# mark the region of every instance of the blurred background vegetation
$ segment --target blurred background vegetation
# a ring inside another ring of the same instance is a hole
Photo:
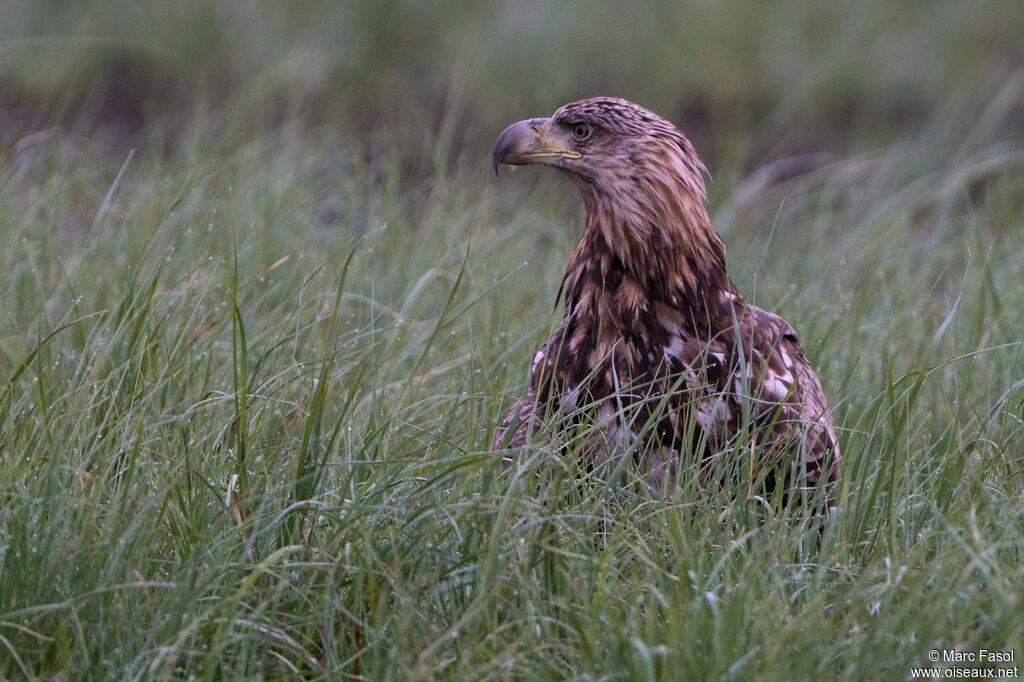
[[[278,3],[253,0],[155,2],[6,0],[0,32],[0,102],[3,142],[8,144],[54,121],[86,131],[104,129],[125,140],[155,120],[173,127],[212,107],[242,111],[215,138],[238,142],[289,117],[329,126],[357,138],[385,134],[430,158],[439,136],[455,140],[455,154],[469,150],[476,164],[496,132],[511,120],[547,113],[564,102],[600,93],[630,98],[672,119],[693,139],[709,166],[747,171],[768,161],[807,152],[845,153],[888,144],[929,122],[939,110],[951,107],[973,117],[1011,80],[1019,83],[1024,62],[1024,7],[1020,3],[936,1],[830,3],[802,0],[767,3],[674,2],[650,0],[634,3],[481,0],[427,3],[418,0]],[[1024,110],[1015,91],[1016,113],[1002,118],[1004,135],[1024,134]]]

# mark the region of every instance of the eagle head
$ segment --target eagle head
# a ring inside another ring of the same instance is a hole
[[[517,122],[506,128],[497,139],[493,151],[493,162],[496,173],[501,165],[545,164],[566,173],[587,199],[589,195],[608,195],[663,199],[666,190],[686,189],[694,199],[703,200],[705,195],[703,176],[705,170],[689,141],[673,124],[641,106],[620,98],[598,97],[569,103],[561,107],[549,118],[533,118]]]
[[[534,118],[514,123],[502,132],[494,145],[493,160],[496,172],[500,165],[545,164],[566,173],[580,191],[586,210],[586,226],[582,240],[567,270],[566,284],[571,295],[579,274],[593,264],[606,276],[612,263],[623,263],[635,273],[644,272],[643,286],[670,287],[683,286],[694,296],[711,287],[730,292],[734,289],[726,274],[724,245],[712,226],[705,207],[704,167],[687,138],[670,122],[636,104],[620,98],[598,97],[570,103],[558,108],[550,118]]]

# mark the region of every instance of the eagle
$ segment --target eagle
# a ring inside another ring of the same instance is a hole
[[[678,480],[679,475],[696,475],[702,487],[745,471],[751,496],[780,490],[783,506],[818,490],[816,509],[832,508],[841,464],[840,447],[826,396],[793,328],[783,318],[746,301],[727,273],[725,247],[706,210],[705,168],[688,139],[669,121],[621,97],[598,97],[565,104],[548,117],[514,122],[499,135],[493,150],[493,166],[541,164],[561,170],[578,189],[586,210],[584,231],[569,261],[555,304],[565,296],[564,318],[532,359],[528,389],[496,430],[495,450],[505,452],[506,466],[554,414],[574,415],[595,425],[583,455],[592,471],[633,461],[652,489]]]

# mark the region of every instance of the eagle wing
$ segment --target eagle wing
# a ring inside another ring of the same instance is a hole
[[[566,352],[565,331],[560,329],[534,357],[527,393],[517,401],[496,431],[495,449],[519,449],[544,428],[544,418],[558,409],[593,408],[595,398],[601,403],[592,417],[605,438],[588,448],[591,468],[599,469],[618,460],[644,427],[635,417],[624,424],[615,404],[642,399],[674,391],[668,403],[669,413],[658,417],[663,424],[655,430],[662,442],[643,448],[652,486],[660,487],[666,474],[674,477],[680,452],[692,450],[707,464],[716,453],[725,449],[740,430],[745,402],[753,408],[746,411],[753,417],[762,473],[774,477],[773,470],[787,470],[785,487],[797,484],[814,488],[824,474],[829,491],[837,478],[840,461],[838,442],[825,394],[793,328],[781,317],[747,303],[736,330],[709,342],[686,334],[678,324],[668,324],[672,331],[658,360],[659,366],[625,377],[616,397],[591,395],[584,405],[577,405],[579,393],[586,392],[586,382],[576,383],[564,374],[575,358]],[[553,377],[561,378],[559,391],[551,391]],[[788,462],[778,460],[782,456],[793,458]]]
[[[827,490],[832,491],[840,470],[841,456],[833,421],[822,385],[807,358],[796,333],[787,322],[775,314],[748,304],[752,344],[750,355],[753,375],[756,379],[751,389],[752,395],[762,407],[759,416],[771,421],[771,431],[766,440],[781,447],[793,457],[791,478],[797,478],[811,487],[815,487],[824,475]]]
[[[518,449],[523,448],[533,434],[541,430],[543,426],[543,415],[546,408],[539,399],[536,389],[531,385],[525,395],[516,402],[495,432],[494,449]],[[508,463],[512,460],[505,456],[504,461]]]

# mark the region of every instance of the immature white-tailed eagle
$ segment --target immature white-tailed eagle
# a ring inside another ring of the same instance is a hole
[[[564,105],[549,118],[525,119],[503,130],[493,150],[494,165],[544,164],[562,170],[579,189],[586,208],[585,228],[561,282],[566,304],[562,325],[533,357],[529,389],[497,430],[495,448],[521,448],[551,413],[586,412],[599,426],[600,442],[587,447],[590,466],[600,469],[630,452],[653,484],[659,484],[692,470],[704,484],[719,457],[732,457],[733,471],[748,470],[751,480],[771,493],[782,480],[785,500],[799,489],[823,488],[826,506],[831,506],[842,459],[826,397],[792,327],[778,316],[746,302],[727,274],[724,243],[712,226],[705,206],[704,167],[687,138],[667,121],[640,106],[619,98],[593,98]]]

